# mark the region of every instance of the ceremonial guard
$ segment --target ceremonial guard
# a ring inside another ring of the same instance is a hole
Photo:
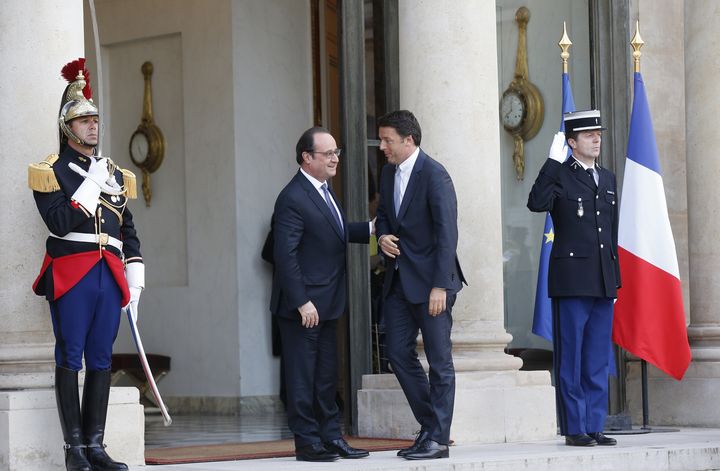
[[[618,198],[615,174],[597,164],[603,132],[599,111],[591,110],[564,114],[566,136],[561,132],[555,136],[548,159],[541,169],[530,193],[527,206],[533,212],[551,212],[554,229],[554,239],[548,271],[548,295],[552,298],[553,316],[554,367],[557,409],[561,433],[569,446],[616,445],[616,440],[602,434],[607,414],[608,383],[613,303],[621,283],[617,252],[618,228]],[[567,144],[573,151],[567,160]]]
[[[136,307],[144,284],[144,267],[139,249],[140,245],[127,204],[128,199],[136,197],[135,176],[129,171],[118,168],[110,159],[96,155],[99,138],[99,110],[92,101],[88,74],[82,58],[63,67],[62,74],[69,83],[63,95],[59,113],[60,151],[29,167],[29,185],[33,192],[37,207],[49,233],[46,243],[46,254],[33,288],[35,293],[46,297],[49,303],[55,337],[55,387],[57,404],[65,445],[66,470],[128,470],[127,465],[112,460],[105,451],[103,442],[109,394],[112,347],[118,331],[122,308],[131,303]],[[86,372],[81,408],[78,387],[78,374],[84,356]]]

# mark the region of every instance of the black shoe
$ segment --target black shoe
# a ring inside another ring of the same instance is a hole
[[[92,466],[93,471],[125,471],[129,469],[126,464],[114,461],[105,451],[104,438],[110,386],[110,370],[87,370],[86,375],[82,401],[82,420],[87,460]]]
[[[340,455],[341,458],[351,459],[368,457],[370,453],[366,450],[354,448],[348,444],[344,438],[338,438],[337,439],[322,443],[328,451],[335,452]]]
[[[576,434],[574,435],[569,435],[565,436],[566,445],[571,446],[595,446],[598,442],[590,436],[586,434]]]
[[[427,439],[418,446],[417,451],[405,453],[404,458],[410,460],[421,460],[441,458],[449,458],[449,449],[447,445],[441,444],[431,439]]]
[[[593,433],[588,433],[588,435],[596,441],[598,445],[603,446],[614,446],[617,444],[617,440],[613,438],[605,436],[602,432],[597,432]]]
[[[321,442],[317,442],[309,445],[297,448],[295,452],[296,456],[296,460],[300,461],[323,462],[329,462],[334,461],[340,458],[339,454],[333,451],[331,451],[325,448]]]
[[[403,457],[409,453],[417,451],[417,450],[421,443],[428,439],[430,434],[426,431],[421,429],[417,434],[416,438],[413,444],[409,447],[401,449],[397,452],[397,456]]]

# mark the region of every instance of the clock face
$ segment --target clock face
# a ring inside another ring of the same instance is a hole
[[[524,110],[524,103],[518,94],[514,92],[509,92],[504,95],[501,101],[500,108],[501,119],[504,126],[509,129],[515,129],[519,127],[523,120]]]
[[[131,157],[136,164],[137,165],[142,164],[146,159],[148,155],[149,149],[149,145],[147,137],[143,132],[137,131],[131,137],[130,145],[130,149]]]

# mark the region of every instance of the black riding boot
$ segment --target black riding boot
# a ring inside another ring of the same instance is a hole
[[[58,412],[65,444],[65,462],[67,471],[92,471],[91,466],[86,457],[81,428],[81,416],[78,385],[78,372],[71,370],[56,365],[55,378],[55,389]]]
[[[109,370],[87,370],[85,380],[82,403],[83,419],[83,431],[86,448],[87,459],[91,463],[93,471],[107,471],[128,470],[127,464],[113,461],[105,451],[105,446],[103,442],[105,430],[106,417],[108,405],[111,373]]]

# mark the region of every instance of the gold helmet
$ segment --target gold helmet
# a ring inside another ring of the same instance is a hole
[[[89,82],[89,73],[85,67],[85,58],[80,58],[65,65],[60,73],[69,83],[64,92],[60,107],[58,119],[58,123],[60,130],[60,150],[62,151],[67,143],[67,139],[71,139],[82,146],[86,144],[72,132],[68,124],[73,119],[85,116],[97,116],[99,115],[97,106],[92,102],[92,91]]]

